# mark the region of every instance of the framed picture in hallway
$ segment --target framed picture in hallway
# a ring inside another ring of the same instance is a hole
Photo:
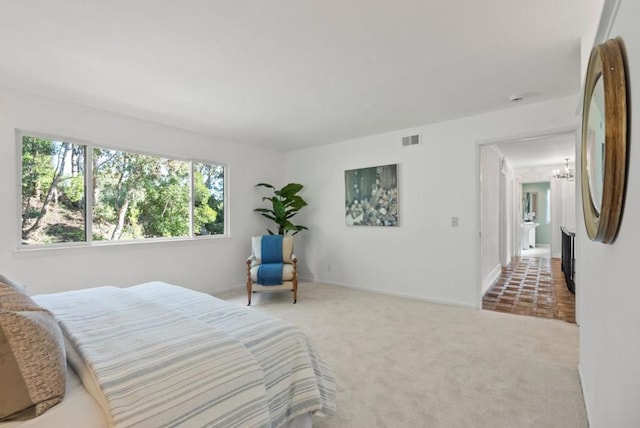
[[[345,225],[350,226],[398,226],[398,164],[385,165],[345,171]]]

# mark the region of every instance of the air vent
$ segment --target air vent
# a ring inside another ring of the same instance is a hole
[[[407,136],[402,138],[402,147],[406,146],[419,145],[420,143],[420,134],[416,134],[416,135]]]

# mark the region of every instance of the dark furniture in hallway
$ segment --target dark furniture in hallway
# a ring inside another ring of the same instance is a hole
[[[575,233],[569,231],[563,227],[561,227],[562,237],[561,261],[561,266],[568,289],[573,293],[575,293],[575,283],[574,279],[575,273],[575,252],[574,245]]]

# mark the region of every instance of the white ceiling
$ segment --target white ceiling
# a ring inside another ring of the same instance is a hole
[[[506,142],[495,145],[504,156],[510,166],[514,169],[545,166],[555,166],[564,164],[567,157],[571,166],[575,164],[576,132],[568,132],[554,135],[545,136],[541,136],[537,138],[530,138],[523,141]]]
[[[96,0],[0,0],[0,84],[183,128],[234,141],[250,143],[285,150],[338,141],[511,107],[507,97],[516,93],[525,95],[524,104],[578,93],[580,84],[580,36],[595,32],[603,0],[395,0],[348,0],[344,1],[264,0],[227,1],[177,0],[100,1]]]

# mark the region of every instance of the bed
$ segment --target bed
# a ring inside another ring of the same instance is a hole
[[[311,427],[313,414],[334,415],[336,385],[331,373],[305,334],[292,324],[259,313],[248,308],[232,305],[203,293],[160,282],[153,282],[126,288],[102,287],[32,297],[37,304],[53,313],[61,329],[69,368],[66,372],[66,393],[60,402],[33,419],[0,423],[1,428],[75,426],[91,427],[164,426],[273,427]]]

